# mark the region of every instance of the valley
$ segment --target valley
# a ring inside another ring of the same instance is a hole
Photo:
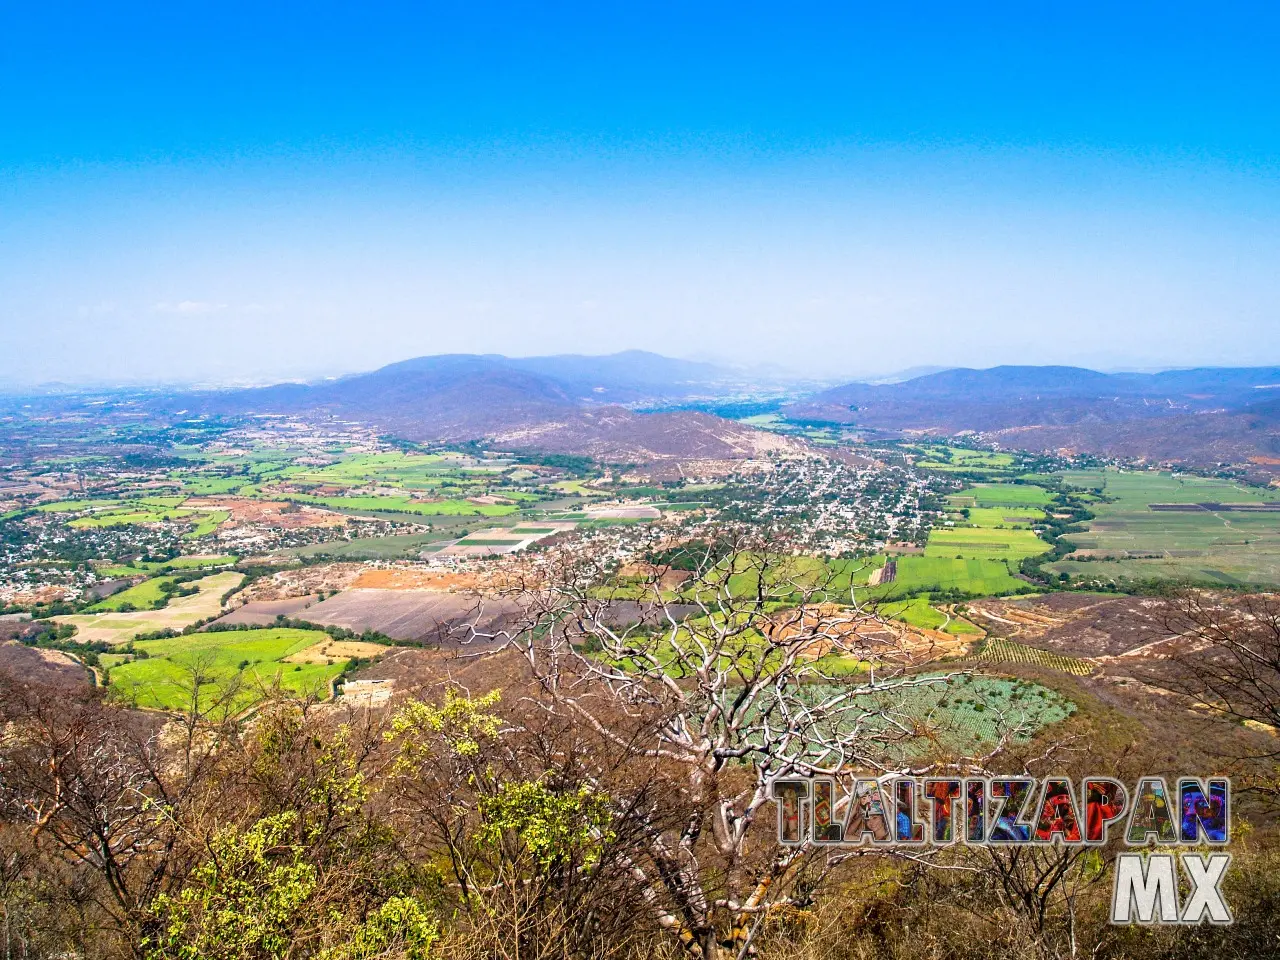
[[[329,636],[324,672],[284,665],[292,653],[247,660],[253,674],[237,679],[241,706],[274,683],[331,697],[311,682],[353,680],[398,644],[447,650],[474,636],[501,633],[520,616],[520,602],[506,588],[548,556],[610,557],[631,575],[603,571],[595,588],[617,603],[699,604],[701,595],[656,558],[673,556],[717,530],[734,529],[784,547],[825,601],[873,610],[894,644],[987,664],[1041,663],[1079,676],[1082,663],[992,636],[989,600],[1065,590],[1127,590],[1155,583],[1236,587],[1280,584],[1280,499],[1257,485],[1112,458],[1006,448],[982,439],[896,438],[792,426],[786,415],[757,413],[751,403],[725,407],[744,416],[739,424],[704,413],[600,413],[618,430],[639,420],[666,437],[673,418],[701,417],[718,432],[716,449],[630,440],[603,456],[563,450],[537,425],[517,435],[550,448],[507,447],[501,434],[462,442],[424,442],[380,432],[382,425],[300,413],[231,414],[231,394],[201,401],[225,410],[173,421],[160,413],[123,417],[137,401],[105,402],[89,420],[83,412],[46,413],[39,429],[54,453],[32,458],[24,446],[6,447],[0,604],[33,638],[81,657],[112,696],[154,710],[173,703],[172,694],[146,693],[204,657],[224,683],[231,650],[253,649],[253,637],[217,631],[289,627],[289,648],[307,638]],[[592,395],[563,373],[572,363],[554,365],[564,397]],[[743,571],[727,581],[736,597],[765,589]],[[165,637],[207,637],[175,646]]]
[[[843,750],[840,772],[964,766],[1019,770],[1082,738],[1121,757],[1129,738],[1165,745],[1206,718],[1179,659],[1200,618],[1271,603],[1280,584],[1280,492],[1254,459],[1205,465],[1078,450],[1016,445],[998,430],[892,429],[825,420],[778,400],[705,402],[695,382],[612,389],[602,403],[565,358],[529,366],[439,358],[343,383],[190,396],[64,398],[12,409],[0,422],[0,682],[86,701],[179,742],[189,729],[251,737],[287,716],[287,731],[314,722],[339,731],[382,728],[382,743],[418,713],[433,737],[458,725],[459,751],[479,750],[479,714],[505,695],[559,715],[553,738],[595,736],[609,750],[645,710],[674,710],[676,743],[716,705],[738,753],[791,764],[774,724],[806,729],[803,750],[819,760]],[[454,380],[427,390],[423,407],[385,393],[444,368]],[[1259,723],[1232,730],[1233,750],[1264,748],[1275,728]],[[502,381],[474,410],[441,420],[470,390]],[[658,398],[708,409],[642,409]],[[1172,752],[1200,758],[1194,742]]]
[[[93,4],[5,3],[0,30],[0,960],[1264,960],[1280,950],[1280,5],[1080,4]]]

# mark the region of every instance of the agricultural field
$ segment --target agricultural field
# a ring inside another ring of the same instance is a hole
[[[198,592],[189,596],[174,598],[162,609],[149,611],[88,613],[54,617],[56,623],[74,625],[77,629],[75,639],[80,642],[102,641],[112,645],[130,642],[137,634],[169,629],[179,630],[197,621],[216,616],[222,608],[222,596],[242,582],[243,574],[228,571],[205,577],[190,584],[198,588]]]
[[[915,627],[943,631],[959,635],[981,633],[979,629],[966,621],[954,617],[930,605],[926,597],[917,597],[909,600],[891,602],[878,605],[875,611],[881,616],[900,621]]]
[[[1000,528],[956,526],[952,528],[936,528],[931,532],[924,556],[932,558],[959,557],[966,559],[991,559],[1008,561],[1015,565],[1025,557],[1038,555],[1049,551],[1049,545],[1029,529],[1012,527]]]
[[[1045,519],[1044,511],[1038,507],[1022,506],[1011,507],[970,507],[967,517],[957,517],[957,522],[963,522],[973,526],[993,529],[1004,528],[1025,528],[1030,529],[1033,524],[1043,523]]]
[[[85,499],[62,501],[37,505],[34,510],[40,513],[65,513],[117,508],[121,505],[121,501],[116,499]]]
[[[154,507],[138,504],[115,510],[92,512],[68,522],[68,526],[77,529],[88,529],[185,520],[193,516],[196,511],[159,507]]]
[[[226,511],[208,511],[199,517],[194,528],[184,535],[184,539],[197,539],[214,533],[220,525],[230,519],[230,513]]]
[[[1089,661],[1026,645],[1013,640],[993,637],[986,641],[979,653],[975,658],[979,662],[997,664],[1009,663],[1034,665],[1054,669],[1077,676],[1088,676],[1095,667]]]
[[[991,483],[975,484],[947,498],[949,525],[935,525],[931,530],[922,556],[904,556],[896,562],[896,578],[880,590],[886,596],[909,596],[914,593],[956,590],[972,595],[986,595],[1025,591],[1028,585],[1015,577],[1022,559],[1046,553],[1051,547],[1035,533],[1031,526],[1046,519],[1040,503],[1048,503],[1049,493],[1040,486]]]
[[[295,501],[354,514],[401,515],[405,518],[468,516],[503,517],[517,512],[522,504],[537,502],[543,495],[516,486],[539,481],[539,475],[509,460],[478,458],[458,453],[348,452],[339,448],[321,452],[288,449],[243,451],[208,456],[202,465],[171,473],[191,496],[235,496]],[[467,498],[496,496],[512,502],[473,502]]]
[[[247,486],[245,478],[231,477],[211,477],[184,475],[177,475],[175,479],[180,479],[184,493],[193,496],[205,496],[230,495],[238,493],[242,487]]]
[[[1048,492],[1036,485],[976,484],[948,497],[950,526],[933,526],[923,554],[898,557],[893,581],[874,589],[875,595],[889,598],[953,591],[976,596],[1026,592],[1030,586],[1016,577],[1022,559],[1047,552],[1050,545],[1036,534],[1031,526],[1046,519],[1039,502],[1048,500]]]
[[[504,617],[519,612],[514,604],[498,599],[481,601],[466,594],[431,589],[357,588],[347,590],[307,608],[306,619],[313,623],[342,627],[360,633],[371,630],[399,640],[415,642],[433,642],[446,639],[450,630],[461,624],[475,621],[481,630],[494,628]]]
[[[155,577],[112,595],[88,608],[88,612],[97,612],[118,611],[126,607],[134,610],[145,611],[162,608],[169,599],[169,593],[165,591],[164,587],[174,582],[174,577]]]
[[[872,589],[872,595],[890,599],[928,593],[958,591],[966,595],[983,596],[996,595],[1029,591],[1030,585],[1014,576],[1017,566],[1000,559],[957,559],[951,556],[903,556],[896,561],[897,576],[891,583]]]
[[[909,728],[928,730],[927,736],[910,738],[888,747],[892,759],[900,761],[916,759],[932,752],[956,755],[971,755],[993,747],[1001,737],[1016,731],[1014,742],[1025,742],[1041,729],[1067,719],[1075,710],[1075,704],[1044,686],[1018,679],[960,674],[933,674],[942,682],[892,690],[867,696],[868,711],[883,710],[889,718]],[[811,691],[814,697],[829,695],[838,688],[822,684]]]
[[[1089,505],[1095,516],[1085,532],[1066,536],[1077,550],[1070,558],[1045,567],[1049,570],[1088,580],[1185,579],[1226,586],[1280,584],[1280,512],[1231,509],[1280,502],[1280,497],[1271,491],[1239,485],[1231,481],[1152,472],[1123,472],[1108,470],[1063,476],[1075,486],[1102,490],[1104,500]],[[1151,504],[1183,505],[1189,509],[1153,509]]]
[[[601,492],[586,486],[583,481],[575,479],[558,481],[550,485],[551,489],[559,493],[572,496],[588,497],[593,496],[600,496]]]
[[[438,548],[449,541],[451,535],[448,529],[442,530],[438,528],[430,533],[396,534],[385,536],[323,542],[306,546],[290,548],[284,552],[301,557],[310,557],[321,555],[345,559],[380,560],[417,556],[433,547]]]
[[[404,496],[361,496],[319,497],[303,494],[291,494],[289,498],[300,502],[320,505],[331,509],[409,514],[420,516],[451,516],[466,515],[490,517],[503,517],[517,512],[519,506],[502,504],[478,504],[465,500],[420,501]]]
[[[872,572],[885,564],[883,557],[860,559],[836,559],[825,561],[815,557],[800,556],[774,559],[765,590],[779,599],[793,590],[822,590],[826,599],[833,602],[849,602],[856,589],[865,587]],[[742,560],[738,569],[729,574],[728,587],[734,596],[754,596],[759,590],[760,578],[758,570],[749,562]]]
[[[166,496],[110,500],[98,499],[73,500],[41,505],[35,509],[38,513],[69,514],[75,515],[66,522],[68,527],[75,530],[98,530],[148,524],[177,523],[192,526],[183,539],[196,539],[214,533],[218,526],[230,517],[225,511],[205,511],[184,507],[185,496]]]
[[[1052,501],[1052,495],[1044,487],[1027,483],[1022,484],[1004,483],[980,483],[971,486],[949,498],[950,502],[957,507],[1000,508],[1015,507],[1045,507]]]
[[[113,698],[147,709],[174,710],[190,707],[193,671],[201,671],[208,679],[201,687],[201,697],[207,701],[222,694],[233,681],[244,687],[235,698],[235,709],[247,708],[274,684],[295,693],[327,697],[329,682],[346,666],[346,659],[313,658],[320,662],[295,662],[291,659],[312,647],[332,642],[322,631],[278,628],[240,631],[198,632],[179,637],[136,642],[133,649],[144,652],[147,658],[116,664],[108,672],[108,689]]]
[[[194,555],[179,557],[166,561],[138,562],[128,565],[101,566],[97,572],[104,577],[126,578],[170,570],[190,570],[234,564],[239,559],[233,555]]]
[[[572,521],[539,526],[519,525],[510,528],[492,527],[475,531],[442,548],[438,555],[456,557],[471,557],[511,553],[526,548],[547,537],[573,530],[578,525]]]
[[[1015,458],[1009,453],[980,450],[934,444],[916,446],[911,449],[921,457],[916,466],[926,469],[943,472],[961,472],[996,473],[1008,471],[1014,466]]]
[[[388,453],[345,455],[339,462],[320,468],[296,468],[285,472],[289,480],[300,483],[352,487],[373,484],[400,487],[407,490],[436,490],[445,485],[460,485],[460,481],[470,478],[482,485],[511,466],[508,461],[484,462],[457,454],[424,454],[389,452]]]

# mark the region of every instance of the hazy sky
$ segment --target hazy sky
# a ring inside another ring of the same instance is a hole
[[[1275,4],[1005,4],[417,3],[0,3],[0,386],[58,381],[243,381],[347,372],[430,352],[607,352],[631,347],[832,375],[887,371],[919,364],[1075,363],[1105,367],[1280,363],[1280,10]]]

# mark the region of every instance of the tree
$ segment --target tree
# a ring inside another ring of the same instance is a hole
[[[1198,590],[1185,590],[1173,596],[1165,608],[1164,627],[1171,638],[1163,652],[1166,668],[1160,678],[1163,684],[1189,696],[1203,706],[1235,719],[1280,728],[1280,598],[1272,594],[1221,595]]]
[[[154,721],[103,705],[92,692],[80,693],[61,688],[34,688],[0,675],[0,723],[6,731],[0,743],[0,805],[7,821],[25,825],[35,852],[53,862],[62,862],[94,879],[81,887],[100,906],[109,933],[138,944],[137,932],[150,903],[173,879],[174,871],[190,841],[179,824],[204,803],[205,791],[219,764],[218,751],[227,729],[203,720],[200,734],[164,742]]]
[[[662,587],[659,569],[643,584],[640,600],[614,601],[605,583],[617,560],[609,550],[565,549],[538,556],[511,582],[506,596],[522,610],[505,629],[469,638],[486,655],[517,654],[534,686],[530,699],[547,714],[588,729],[629,763],[647,762],[658,787],[633,801],[612,795],[614,810],[626,810],[639,826],[625,861],[630,875],[657,920],[695,957],[746,956],[764,920],[779,909],[807,903],[814,875],[839,860],[808,843],[785,847],[776,842],[772,801],[777,783],[796,776],[894,776],[933,768],[923,763],[909,771],[898,745],[926,733],[918,720],[895,708],[897,695],[912,687],[943,682],[938,676],[908,674],[901,669],[924,653],[900,647],[872,608],[856,603],[847,573],[841,580],[828,565],[792,554],[786,543],[726,529],[665,560],[692,572],[677,595]],[[848,680],[848,667],[865,661],[876,665]]]

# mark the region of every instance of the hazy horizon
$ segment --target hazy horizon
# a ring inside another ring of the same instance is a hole
[[[282,6],[267,10],[227,4],[210,17],[185,8],[30,8],[4,13],[0,77],[7,91],[0,152],[0,384],[260,383],[353,373],[411,357],[441,353],[600,354],[631,348],[738,365],[769,363],[818,379],[880,375],[922,365],[1066,364],[1107,370],[1280,363],[1280,68],[1271,53],[1280,37],[1277,11],[1227,5],[1194,17],[1100,6],[1048,12],[998,4],[977,13],[940,6],[907,12],[813,6],[780,12],[765,6],[497,8]]]
[[[822,388],[855,382],[876,383],[912,379],[947,370],[964,369],[985,370],[1008,366],[1077,367],[1107,374],[1151,374],[1181,370],[1280,367],[1280,363],[1169,365],[1150,366],[1092,367],[1069,364],[994,364],[983,366],[951,365],[916,365],[908,368],[850,372],[822,376],[811,375],[773,363],[741,364],[710,356],[674,356],[659,353],[667,359],[705,363],[721,367],[728,373],[762,377],[761,392],[765,394],[815,387]],[[26,384],[0,384],[0,393],[19,396],[27,392],[34,396],[44,392],[116,392],[165,390],[192,391],[245,389],[289,383],[313,385],[373,373],[384,365],[372,368],[344,369],[311,375],[244,377],[215,380],[184,379],[180,377],[162,377],[108,380],[104,379],[70,382],[57,380]],[[552,356],[609,357],[630,352],[651,352],[632,347],[604,354],[451,354],[455,356],[484,356],[514,360],[541,358]],[[392,364],[420,357],[401,357],[388,362]]]

